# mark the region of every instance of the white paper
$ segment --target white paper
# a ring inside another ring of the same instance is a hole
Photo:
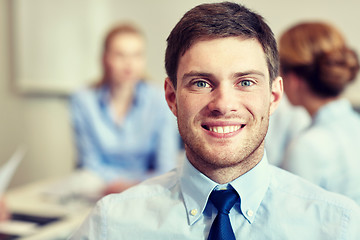
[[[93,204],[102,197],[102,193],[106,185],[104,181],[98,176],[92,172],[84,169],[74,171],[72,174],[61,179],[48,187],[44,189],[43,194],[50,197],[54,197],[63,205],[69,205],[76,204],[76,202],[80,202],[82,204],[87,201],[89,204]]]
[[[25,154],[25,148],[23,147],[19,147],[9,160],[0,168],[0,196],[2,196],[6,190],[9,184],[11,179],[14,175],[15,171],[23,158]]]
[[[0,225],[0,233],[11,234],[22,236],[26,236],[31,235],[39,231],[39,229],[35,223],[23,222],[22,221],[8,220],[9,221],[1,222]]]

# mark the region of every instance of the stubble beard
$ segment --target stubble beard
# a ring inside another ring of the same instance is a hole
[[[236,149],[232,149],[228,151],[226,147],[226,140],[224,140],[224,151],[217,151],[213,152],[210,145],[205,143],[203,138],[199,135],[194,134],[188,126],[178,121],[178,128],[185,145],[186,154],[189,161],[199,170],[204,173],[207,171],[219,171],[229,169],[235,169],[239,168],[245,170],[245,172],[249,170],[257,164],[262,158],[264,151],[264,141],[268,127],[268,117],[262,116],[259,128],[253,129],[253,133],[249,135],[249,139],[244,139],[242,148]]]

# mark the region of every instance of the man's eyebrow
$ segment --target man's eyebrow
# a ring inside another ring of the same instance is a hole
[[[184,74],[182,78],[182,80],[189,78],[197,77],[197,78],[201,77],[202,78],[213,78],[214,76],[213,74],[205,72],[191,71],[189,72]],[[265,75],[263,72],[256,70],[248,70],[250,71],[238,72],[234,73],[233,76],[235,78],[252,75],[257,75],[261,77],[265,77]]]
[[[213,74],[204,72],[190,71],[192,72],[185,73],[182,78],[183,80],[188,78],[195,77],[200,77],[209,78],[213,77]]]
[[[265,77],[265,74],[263,72],[256,70],[248,70],[250,71],[239,72],[235,73],[234,76],[235,78],[240,77],[251,75],[257,75],[261,77]]]

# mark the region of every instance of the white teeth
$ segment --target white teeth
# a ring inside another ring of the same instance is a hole
[[[219,126],[213,127],[209,127],[209,131],[215,132],[218,133],[229,133],[234,132],[240,129],[241,127],[242,126],[237,126],[231,125],[233,126],[225,126],[223,127]]]

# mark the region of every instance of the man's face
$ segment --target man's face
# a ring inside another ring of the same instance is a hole
[[[274,110],[281,97],[282,89],[282,83],[280,78],[274,80],[273,89],[270,91],[269,75],[264,52],[259,42],[254,39],[245,39],[237,37],[229,37],[217,39],[200,41],[196,43],[180,58],[177,75],[177,87],[176,91],[168,78],[165,83],[166,97],[172,112],[176,115],[180,132],[185,144],[188,159],[195,165],[201,165],[213,168],[222,168],[237,165],[244,160],[256,155],[261,158],[263,151],[263,142],[267,131],[269,116]]]
[[[144,71],[145,65],[145,46],[143,38],[137,34],[131,33],[122,33],[117,35],[112,39],[110,43],[107,51],[104,57],[104,60],[110,75],[113,84],[119,83],[126,82],[135,82],[139,80],[142,76]]]

